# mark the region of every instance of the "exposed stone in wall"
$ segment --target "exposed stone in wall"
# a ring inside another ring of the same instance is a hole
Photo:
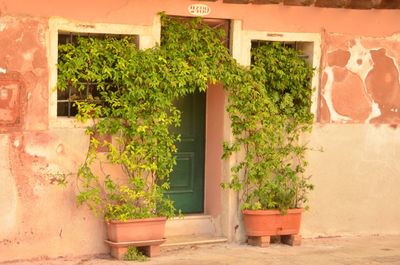
[[[396,36],[385,38],[354,38],[347,36],[331,34],[326,37],[325,42],[327,55],[323,63],[323,75],[321,81],[321,98],[319,116],[320,122],[357,123],[377,123],[400,124],[400,80],[399,76],[400,62],[400,45]]]

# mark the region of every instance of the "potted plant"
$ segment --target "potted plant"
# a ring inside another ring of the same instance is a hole
[[[304,175],[307,162],[304,155],[307,148],[300,138],[305,132],[310,131],[314,116],[310,113],[311,101],[311,80],[313,69],[299,56],[299,52],[289,47],[276,43],[265,43],[252,50],[253,63],[249,73],[255,81],[251,87],[252,93],[243,93],[243,89],[231,92],[228,110],[231,117],[234,142],[224,144],[224,159],[236,154],[236,165],[232,167],[232,181],[221,184],[225,188],[229,188],[239,192],[244,224],[249,243],[262,246],[268,245],[271,236],[282,236],[283,241],[287,241],[291,244],[300,244],[299,234],[301,215],[304,205],[307,201],[307,194],[313,187]]]
[[[175,163],[176,142],[179,136],[169,133],[170,127],[179,125],[179,113],[172,104],[173,93],[164,93],[166,88],[159,84],[158,78],[166,71],[159,49],[152,49],[141,51],[137,49],[131,37],[119,38],[109,37],[101,38],[90,37],[76,37],[75,43],[67,43],[59,46],[58,88],[73,95],[74,105],[77,109],[76,118],[83,122],[89,122],[86,133],[91,137],[86,158],[78,170],[78,182],[79,192],[77,199],[79,204],[85,204],[98,215],[104,217],[108,232],[108,242],[112,248],[112,255],[121,258],[130,246],[158,246],[163,242],[166,218],[173,216],[175,211],[173,202],[163,194],[169,187],[168,177]],[[151,255],[157,254],[158,248],[150,248]]]

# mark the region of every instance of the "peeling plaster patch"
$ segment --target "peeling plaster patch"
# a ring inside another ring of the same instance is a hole
[[[392,108],[400,103],[400,93],[399,74],[394,59],[386,55],[386,49],[379,49],[371,52],[373,56],[374,65],[373,69],[369,72],[368,77],[366,80],[366,83],[373,97],[378,104],[388,106]]]
[[[23,53],[23,57],[25,61],[26,60],[31,61],[33,58],[33,52],[27,52]]]
[[[20,36],[20,37],[15,40],[17,42],[21,42],[23,39],[24,35],[23,31]]]
[[[351,55],[346,67],[348,69],[354,73],[358,74],[364,82],[368,73],[372,68],[373,64],[370,52],[371,51],[362,46],[360,39],[356,39],[354,45],[349,48],[349,51]]]
[[[351,55],[349,51],[345,51],[345,50],[340,49],[332,52],[330,52],[328,54],[328,65],[330,66],[334,66],[345,67]]]
[[[20,146],[20,142],[17,138],[13,143],[14,147],[18,148]]]
[[[5,68],[1,68],[0,66],[0,73],[2,74],[6,74],[7,70]]]
[[[25,140],[25,152],[29,155],[33,157],[48,157],[53,154],[55,148],[54,145],[53,140],[54,142],[54,138],[51,134],[45,133],[37,133],[30,135],[26,135]]]
[[[320,107],[319,116],[319,121],[323,123],[326,123],[331,122],[330,112],[325,99],[323,95],[325,90],[323,89],[326,87],[327,79],[328,78],[326,73],[324,72],[322,73],[321,84],[321,91],[320,104],[319,109]]]
[[[331,121],[330,113],[328,108],[327,105],[325,98],[322,96],[320,100],[321,100],[320,107],[320,122],[325,123],[327,123]]]
[[[23,89],[20,82],[14,78],[16,76],[5,74],[0,76],[0,125],[0,131],[7,131],[8,128],[6,126],[2,127],[1,125],[6,125],[18,127],[21,123],[22,115],[21,96],[22,92],[21,90]],[[14,80],[10,80],[10,78]]]
[[[399,63],[395,63],[397,62],[397,59],[400,59],[400,58],[399,58],[394,57],[387,54],[386,53],[387,57],[388,57],[392,59],[394,63],[394,65],[397,70],[397,72],[400,73],[400,61]],[[399,83],[400,85],[400,74],[399,73],[398,78]]]
[[[381,114],[381,112],[379,106],[376,102],[372,102],[371,105],[372,109],[371,107],[371,112],[369,116],[366,120],[367,123],[370,123],[371,120],[375,118],[380,116]]]
[[[325,69],[325,73],[327,77],[326,85],[324,89],[323,97],[325,98],[326,104],[328,106],[330,114],[331,120],[334,122],[341,122],[345,123],[352,120],[348,117],[344,116],[337,113],[333,105],[332,94],[332,89],[334,80],[334,76],[332,67],[328,67]]]
[[[17,190],[15,181],[10,168],[9,146],[8,145],[9,140],[8,136],[4,135],[0,135],[0,152],[2,159],[0,159],[0,181],[1,185],[0,200],[0,207],[1,211],[0,218],[0,239],[9,237],[8,236],[12,233],[17,222],[16,218],[17,208]]]
[[[331,111],[331,122],[353,122],[358,123],[362,122],[373,123],[400,124],[400,42],[400,34],[395,34],[390,37],[357,37],[352,39],[348,36],[331,34],[327,40],[327,49],[326,65],[324,71],[329,77],[327,84],[321,88],[321,93],[320,112],[325,111]],[[351,55],[345,66],[342,65],[347,56],[346,51]],[[350,71],[353,76],[345,73],[345,69]],[[343,116],[351,120],[342,120]],[[362,86],[357,79],[360,78]],[[334,74],[329,74],[333,71]]]
[[[374,64],[373,69],[369,72],[365,82],[369,93],[370,93],[373,99],[379,106],[382,115],[370,121],[376,123],[387,123],[396,124],[400,123],[400,116],[397,110],[400,108],[400,91],[399,72],[394,59],[386,55],[386,49],[371,50],[371,54]]]
[[[30,145],[25,147],[25,152],[31,156],[35,157],[36,156],[43,157],[47,157],[49,155],[48,150],[48,149],[44,147],[38,146],[37,146]]]
[[[367,95],[365,89],[364,83],[358,75],[352,72],[345,68],[335,67],[333,69],[334,81],[332,85],[332,101],[334,107],[337,112],[345,116],[350,117],[352,121],[357,122],[364,122],[369,116],[371,112],[371,101]]]
[[[62,154],[64,151],[64,145],[63,144],[59,144],[56,149],[56,151],[58,154]]]
[[[386,39],[389,39],[387,40],[400,41],[400,33],[395,33]]]

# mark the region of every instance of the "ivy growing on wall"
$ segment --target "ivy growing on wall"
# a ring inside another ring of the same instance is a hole
[[[313,70],[305,61],[300,58],[300,52],[277,43],[267,43],[252,50],[253,62],[252,66],[249,70],[250,79],[253,80],[251,86],[233,86],[229,99],[228,111],[232,121],[232,128],[235,139],[233,143],[224,143],[224,158],[230,157],[233,153],[242,153],[237,163],[232,169],[232,180],[222,186],[241,192],[242,209],[263,209],[279,209],[284,211],[290,208],[301,207],[307,200],[307,192],[313,188],[304,175],[307,164],[305,157],[306,145],[300,143],[300,136],[312,128],[313,116],[310,111],[311,103],[311,81]]]
[[[161,46],[139,51],[129,37],[120,39],[110,38],[101,39],[91,38],[79,38],[77,45],[67,44],[59,46],[58,89],[66,89],[68,85],[84,91],[82,80],[96,83],[99,92],[95,95],[89,95],[87,101],[76,102],[79,113],[77,117],[80,121],[93,120],[93,125],[86,130],[91,137],[88,155],[78,172],[81,191],[78,196],[78,201],[86,204],[96,212],[105,214],[106,219],[124,219],[149,217],[159,215],[171,216],[174,211],[172,202],[162,194],[169,188],[169,176],[175,164],[176,143],[181,137],[170,133],[172,127],[180,125],[180,111],[173,105],[174,100],[194,91],[205,91],[210,83],[221,82],[229,92],[229,104],[227,108],[231,118],[234,142],[224,144],[224,159],[240,152],[242,157],[232,169],[232,180],[222,186],[242,191],[244,208],[288,208],[304,201],[306,190],[312,187],[302,175],[306,164],[304,157],[305,147],[299,144],[299,136],[311,128],[312,116],[310,112],[311,98],[310,79],[312,75],[312,68],[299,58],[297,51],[275,44],[265,45],[253,51],[254,65],[250,68],[240,66],[231,56],[228,49],[220,42],[224,32],[210,28],[199,19],[181,20],[161,15],[162,29]],[[128,179],[121,184],[107,174],[94,171],[93,165],[104,160],[120,166]],[[106,146],[109,150],[104,157],[97,152],[98,146]],[[98,139],[104,135],[112,135],[112,141]]]

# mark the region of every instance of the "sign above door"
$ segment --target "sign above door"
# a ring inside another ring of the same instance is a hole
[[[211,9],[208,5],[204,4],[193,4],[188,6],[188,11],[191,15],[196,16],[206,16],[210,14],[211,13]]]

